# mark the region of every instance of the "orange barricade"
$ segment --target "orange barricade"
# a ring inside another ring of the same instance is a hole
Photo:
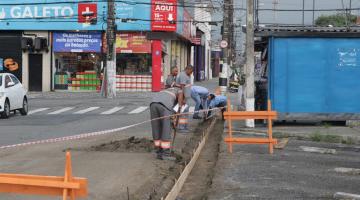
[[[277,144],[277,140],[272,138],[272,120],[277,118],[277,112],[271,110],[271,103],[269,99],[268,104],[268,110],[266,111],[232,111],[231,108],[231,104],[229,100],[227,103],[227,110],[224,114],[224,120],[225,118],[228,122],[228,136],[229,137],[225,138],[225,142],[229,144],[228,149],[231,154],[232,152],[232,147],[233,143],[240,144],[268,144],[269,146],[269,153],[272,154],[273,152],[273,145]],[[263,119],[267,120],[268,128],[268,138],[234,138],[233,135],[232,121],[235,120],[245,120],[247,119]]]
[[[75,200],[76,197],[87,197],[87,179],[74,177],[72,176],[71,157],[70,152],[67,152],[66,154],[65,177],[47,176],[28,175],[18,174],[0,174],[0,192],[5,193],[12,193],[34,195],[63,196],[63,200],[67,200],[69,196],[71,200]]]

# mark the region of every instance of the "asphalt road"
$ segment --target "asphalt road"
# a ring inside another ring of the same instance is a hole
[[[105,99],[101,97],[96,93],[34,93],[29,95],[29,116],[22,116],[18,113],[12,115],[9,119],[0,119],[0,146],[9,145],[27,142],[60,137],[117,128],[144,121],[149,119],[149,111],[148,107],[153,93],[124,93],[120,95],[115,99]]]
[[[74,135],[119,128],[148,120],[150,116],[148,107],[152,98],[157,93],[147,92],[124,92],[118,93],[116,99],[106,99],[101,97],[99,93],[90,93],[82,92],[78,93],[56,92],[46,92],[44,93],[29,93],[29,116],[21,116],[18,111],[14,116],[14,114],[8,119],[0,119],[0,147],[6,145],[10,145],[28,142]],[[209,81],[197,82],[194,84],[207,87],[212,93],[218,85],[217,79],[213,79]]]

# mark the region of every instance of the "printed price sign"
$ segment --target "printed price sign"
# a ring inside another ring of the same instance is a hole
[[[152,19],[151,27],[152,31],[166,31],[171,32],[176,31],[177,25],[176,20],[177,22],[177,0],[152,0],[152,15],[151,19]]]

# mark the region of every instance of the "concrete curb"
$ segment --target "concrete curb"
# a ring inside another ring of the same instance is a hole
[[[321,133],[321,132],[314,134],[306,133],[302,132],[290,131],[277,130],[277,128],[273,129],[273,136],[276,138],[295,138],[299,140],[309,140],[323,142],[338,143],[358,145],[360,144],[360,134],[359,136],[351,135],[353,136],[339,134],[329,133]],[[268,132],[267,131],[263,129],[240,128],[238,131],[241,132],[248,134],[255,134],[253,135],[265,134]]]

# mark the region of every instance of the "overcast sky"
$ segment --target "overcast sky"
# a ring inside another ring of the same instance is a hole
[[[302,11],[298,12],[284,12],[264,11],[260,11],[259,14],[259,20],[260,24],[263,23],[286,24],[302,24]],[[304,0],[305,4],[305,9],[313,9],[313,2],[315,2],[315,9],[342,9],[344,4],[345,9],[350,7],[350,1],[351,1],[352,8],[359,8],[358,10],[352,12],[351,14],[360,15],[360,4],[360,0],[308,0]],[[274,5],[274,2],[278,2],[277,9],[303,9],[303,0],[259,0],[259,9],[273,9]],[[246,12],[240,9],[235,10],[236,25],[244,25],[246,22]],[[213,41],[217,41],[221,39],[220,30],[221,24],[217,27],[213,27]],[[313,12],[305,12],[304,18],[305,24],[312,25],[313,18]],[[246,8],[246,0],[234,0],[234,8]],[[244,38],[240,28],[235,31],[235,35],[237,38],[238,44],[241,44]],[[213,14],[214,18],[213,21],[222,20],[223,16],[222,10],[218,10]],[[314,16],[315,20],[319,15],[327,15],[336,13],[336,11],[329,12],[319,11],[315,11]],[[212,0],[215,7],[220,7],[222,0]]]
[[[272,22],[283,24],[281,23],[290,24],[302,24],[302,11],[298,12],[283,12],[277,11],[279,12],[269,11],[263,11],[259,14],[260,18],[260,23],[274,23]],[[315,2],[315,9],[335,9],[350,8],[350,0],[305,0],[305,9],[313,9],[313,2]],[[274,2],[278,2],[277,7],[279,9],[303,9],[303,0],[260,0],[259,6],[260,8],[271,9],[274,7]],[[305,12],[305,24],[311,25],[313,20],[313,12]],[[328,15],[336,12],[322,11],[316,11],[314,14],[316,18],[321,15]],[[360,8],[360,0],[352,0],[352,8]],[[359,10],[353,12],[353,14],[359,14]],[[234,1],[242,2],[244,0],[236,0]]]

